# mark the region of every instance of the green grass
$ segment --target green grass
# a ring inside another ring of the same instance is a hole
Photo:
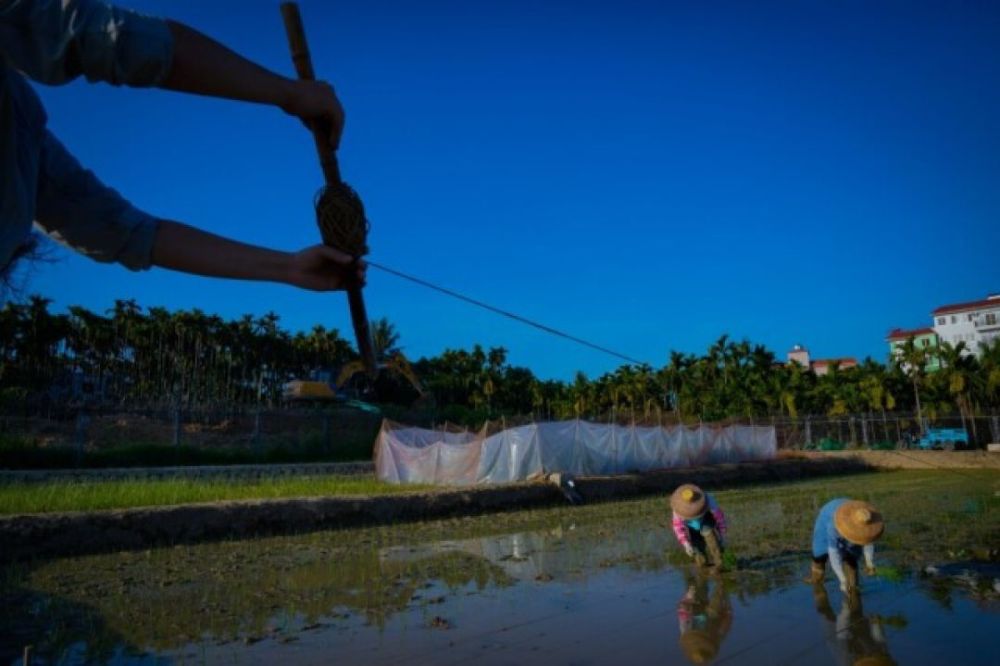
[[[427,489],[418,485],[393,485],[377,481],[371,477],[355,475],[233,481],[229,480],[198,480],[184,479],[162,480],[125,480],[27,483],[19,482],[0,485],[0,515],[73,511],[88,511],[137,507],[164,506],[211,501],[370,495],[377,494],[381,495]]]
[[[0,469],[48,469],[175,466],[314,462],[338,462],[370,460],[373,435],[366,433],[343,438],[330,446],[324,446],[320,435],[310,433],[300,443],[292,441],[266,443],[258,450],[181,445],[134,443],[121,444],[88,451],[81,455],[71,446],[40,447],[27,438],[0,435]]]

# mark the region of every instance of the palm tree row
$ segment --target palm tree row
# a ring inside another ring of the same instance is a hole
[[[530,369],[509,365],[504,347],[443,351],[440,355],[421,359],[412,365],[439,414],[458,414],[453,420],[470,421],[501,417],[622,419],[691,422],[870,413],[884,417],[891,412],[918,413],[921,419],[956,412],[965,420],[1000,406],[1000,340],[972,354],[961,344],[944,344],[930,351],[909,341],[887,366],[869,358],[854,368],[833,367],[822,377],[796,364],[783,363],[762,345],[721,336],[701,355],[671,352],[663,368],[627,364],[592,380],[580,373],[570,382],[540,380]],[[203,408],[247,404],[272,404],[279,399],[281,384],[320,369],[334,371],[357,358],[356,352],[337,330],[316,326],[307,333],[283,330],[275,313],[226,321],[195,309],[172,312],[152,307],[143,312],[134,301],[119,301],[103,314],[72,306],[66,314],[51,314],[48,300],[36,296],[21,304],[9,303],[0,312],[0,384],[8,394],[53,396],[53,388],[73,376],[86,376],[103,388],[104,397],[124,406],[180,405]],[[400,336],[391,323],[384,319],[371,323],[377,355],[384,359],[398,352]],[[928,372],[928,353],[936,354],[935,372]]]
[[[229,322],[197,310],[171,312],[154,307],[143,313],[134,301],[117,300],[114,307],[102,315],[74,305],[67,314],[51,314],[48,300],[34,295],[24,304],[8,303],[0,312],[0,381],[7,392],[58,399],[77,376],[99,387],[99,394],[120,404],[151,406],[171,404],[202,407],[274,401],[280,393],[280,386],[288,376],[303,376],[315,367],[344,364],[356,354],[337,330],[316,326],[309,332],[292,334],[278,327],[279,317],[272,312],[258,318],[248,315]]]

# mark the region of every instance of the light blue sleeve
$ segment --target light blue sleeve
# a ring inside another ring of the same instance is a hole
[[[52,238],[99,262],[117,262],[132,270],[141,270],[151,267],[152,251],[158,226],[157,219],[137,209],[114,190],[101,183],[91,171],[84,169],[51,133],[46,131],[41,153],[35,222]]]
[[[94,0],[0,0],[0,55],[9,64],[34,80],[49,84],[61,84],[83,74],[89,81],[103,81],[114,85],[153,86],[160,84],[169,72],[173,55],[173,39],[165,21],[108,5]]]
[[[831,545],[828,549],[829,563],[830,561],[831,568],[837,577],[842,588],[846,583],[846,579],[843,567],[843,560],[839,549],[835,545]]]

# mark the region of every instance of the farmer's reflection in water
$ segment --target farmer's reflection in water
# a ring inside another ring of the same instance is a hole
[[[679,602],[677,610],[680,633],[679,640],[681,648],[688,660],[695,664],[706,664],[711,662],[718,653],[722,642],[730,630],[732,623],[732,608],[724,583],[720,578],[698,571],[695,575],[687,578],[687,590]]]
[[[857,666],[893,666],[897,663],[889,654],[881,617],[877,615],[865,616],[862,609],[861,597],[859,593],[843,597],[842,605],[839,613],[835,614],[829,600],[825,587],[821,584],[815,584],[813,591],[817,611],[823,619],[826,640],[837,664]]]

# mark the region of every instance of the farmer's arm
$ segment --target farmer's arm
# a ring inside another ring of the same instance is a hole
[[[874,573],[875,568],[874,561],[874,550],[875,552],[874,542],[863,546],[863,554],[865,562],[865,566],[868,573]]]
[[[716,524],[720,537],[724,540],[727,530],[726,518],[724,512],[713,496],[708,495],[708,505]]]
[[[831,567],[838,579],[842,590],[846,588],[847,583],[845,574],[843,568],[843,561],[840,551],[835,545],[831,545],[828,549],[829,560]]]
[[[679,543],[689,556],[693,554],[693,548],[689,540],[687,527],[686,527],[682,518],[677,513],[672,513],[671,526]]]
[[[343,289],[347,280],[364,282],[364,263],[352,265],[352,257],[326,246],[314,246],[296,253],[281,252],[240,243],[172,221],[158,219],[136,208],[112,189],[100,182],[92,172],[83,168],[52,134],[46,131],[42,147],[36,211],[36,224],[54,239],[99,262],[117,262],[132,270],[144,270],[154,265],[174,270],[216,277],[279,282],[314,290]]]
[[[99,262],[119,263],[132,270],[143,270],[149,267],[158,223],[156,219],[136,208],[112,189],[101,183],[91,171],[84,169],[53,135],[46,130],[41,145],[35,213],[35,224],[57,241]]]
[[[338,147],[344,119],[343,111],[331,87],[325,82],[292,80],[273,73],[240,56],[221,44],[181,23],[148,16],[93,0],[0,0],[0,54],[30,78],[48,84],[62,84],[83,74],[91,82],[102,81],[113,85],[156,86],[179,91],[274,105],[308,123],[318,121],[329,127],[332,148]]]
[[[338,147],[344,120],[343,111],[331,86],[325,82],[292,80],[274,73],[244,58],[218,42],[183,24],[168,19],[167,24],[173,37],[174,51],[172,66],[161,87],[173,90],[203,95],[274,105],[307,122],[317,121],[330,128],[331,147]]]
[[[352,257],[333,248],[322,245],[313,246],[296,253],[277,251],[233,241],[174,221],[160,220],[152,251],[152,264],[169,269],[206,276],[277,282],[319,291],[343,289],[349,281],[364,282],[364,263],[354,265]]]

